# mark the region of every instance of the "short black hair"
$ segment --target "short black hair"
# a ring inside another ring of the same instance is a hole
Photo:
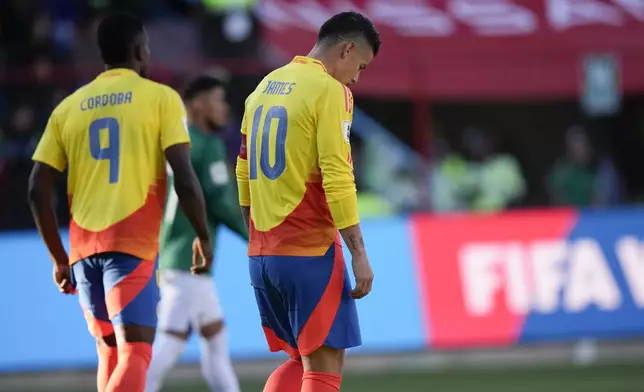
[[[330,40],[334,42],[339,42],[350,37],[361,36],[368,42],[373,52],[374,56],[378,54],[379,48],[381,43],[378,32],[371,20],[365,16],[355,11],[349,11],[334,15],[321,26],[318,36],[317,42],[322,43]]]
[[[131,49],[137,37],[144,33],[144,25],[141,19],[133,15],[125,13],[116,13],[106,16],[100,23],[97,30],[97,40],[103,61],[107,65],[122,64],[131,61]]]
[[[219,87],[224,87],[224,83],[220,80],[214,77],[206,75],[201,75],[189,81],[185,86],[183,90],[183,99],[188,102],[203,93]]]

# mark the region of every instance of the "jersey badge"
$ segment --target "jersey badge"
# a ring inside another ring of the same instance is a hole
[[[345,140],[348,143],[350,143],[350,136],[351,122],[349,121],[344,120],[343,122],[342,120],[342,129]]]

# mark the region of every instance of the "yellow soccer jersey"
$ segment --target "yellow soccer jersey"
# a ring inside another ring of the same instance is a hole
[[[189,142],[185,109],[180,97],[173,89],[143,78],[131,70],[115,69],[103,73],[68,97],[53,112],[33,158],[60,171],[68,168],[68,194],[71,212],[70,236],[71,248],[70,261],[74,262],[82,258],[98,253],[111,251],[127,253],[147,260],[154,260],[158,251],[158,239],[166,187],[164,150],[172,145]]]
[[[353,108],[353,100],[350,90],[329,75],[321,62],[310,58],[297,56],[292,62],[268,75],[248,98],[242,123],[243,140],[236,171],[239,188],[240,205],[251,207],[251,222],[249,246],[249,255],[275,255],[316,256],[323,255],[334,241],[340,241],[336,231],[358,223],[356,188],[354,179],[349,138]]]

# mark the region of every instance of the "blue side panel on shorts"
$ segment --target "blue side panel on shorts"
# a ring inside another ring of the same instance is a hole
[[[329,333],[324,344],[330,347],[341,348],[356,347],[362,345],[362,339],[357,308],[355,301],[351,296],[351,282],[347,268],[345,268],[343,277],[344,283],[341,300],[336,316]]]
[[[278,289],[270,281],[266,275],[265,268],[266,256],[254,256],[249,258],[249,270],[252,284],[254,288],[257,304],[260,315],[262,325],[271,329],[277,337],[292,347],[297,347],[297,336],[294,332],[290,322],[287,303],[285,299]]]
[[[91,257],[79,261],[72,265],[71,277],[72,283],[77,289],[80,303],[83,309],[91,313],[94,318],[98,320],[108,322],[109,317],[105,302],[105,292],[103,284],[103,280],[102,267],[100,258],[95,257]]]

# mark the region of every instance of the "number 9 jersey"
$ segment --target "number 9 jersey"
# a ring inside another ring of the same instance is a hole
[[[353,108],[353,100],[350,90],[329,75],[322,63],[314,59],[298,56],[291,63],[270,73],[247,99],[242,127],[243,138],[236,171],[239,188],[240,206],[250,206],[251,218],[249,256],[275,255],[294,256],[323,256],[334,242],[340,246],[337,230],[358,224],[357,201],[349,138]]]
[[[154,260],[158,252],[158,239],[165,199],[166,181],[164,150],[173,145],[189,142],[185,109],[180,97],[173,89],[143,78],[131,70],[116,69],[107,71],[65,99],[53,112],[33,157],[34,161],[41,162],[60,171],[68,169],[68,195],[71,212],[70,237],[70,259],[72,263],[86,257],[103,252],[121,252],[146,260]]]

